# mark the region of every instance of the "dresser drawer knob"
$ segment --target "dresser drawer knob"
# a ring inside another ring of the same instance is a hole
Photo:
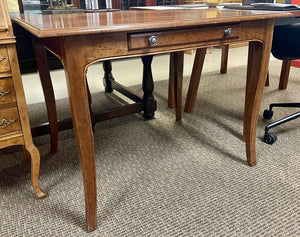
[[[3,118],[0,118],[0,129],[4,129],[11,125],[12,123],[16,121],[15,119],[5,118],[1,117]]]
[[[225,34],[226,36],[230,36],[234,33],[233,32],[232,28],[229,28],[225,30]]]
[[[150,36],[148,40],[151,46],[155,46],[158,42],[158,40],[156,36],[151,36],[151,38]]]
[[[6,57],[1,57],[0,60],[0,62],[4,60],[5,58]]]
[[[10,93],[10,91],[8,90],[0,90],[0,98],[1,98]]]

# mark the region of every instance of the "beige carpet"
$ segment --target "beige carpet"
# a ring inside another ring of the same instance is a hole
[[[230,68],[227,75],[220,75],[217,71],[204,74],[201,83],[195,111],[191,114],[183,114],[182,122],[175,122],[174,111],[167,107],[167,81],[155,82],[155,96],[158,102],[158,110],[153,120],[145,121],[138,114],[97,124],[94,132],[96,153],[98,200],[98,229],[87,235],[85,227],[85,214],[83,188],[81,172],[73,131],[64,131],[59,134],[59,145],[57,154],[49,154],[49,136],[33,138],[41,154],[40,184],[47,193],[47,199],[37,200],[30,181],[30,164],[24,162],[20,146],[0,150],[0,236],[165,236],[296,236],[300,236],[300,153],[299,120],[272,130],[278,135],[278,141],[272,146],[266,144],[261,141],[267,121],[262,118],[262,113],[269,103],[289,101],[300,102],[300,69],[292,68],[288,89],[284,91],[277,91],[280,65],[277,61],[271,63],[270,72],[271,86],[265,89],[257,133],[257,166],[249,167],[246,163],[245,146],[242,140],[242,133],[245,79],[245,68]],[[118,103],[114,96],[98,93],[93,96],[95,109],[112,106]],[[29,112],[32,123],[46,121],[45,108],[43,104],[29,105]],[[68,117],[68,104],[66,100],[58,101],[59,118]],[[274,109],[274,120],[291,113],[296,109]],[[189,79],[185,78],[184,96]]]

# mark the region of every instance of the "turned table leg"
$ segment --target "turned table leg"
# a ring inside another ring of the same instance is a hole
[[[149,55],[151,56],[144,56],[142,57],[143,67],[143,73],[142,88],[144,93],[143,97],[144,109],[144,117],[148,119],[150,119],[154,117],[154,113],[155,113],[148,104],[150,102],[154,101],[153,91],[154,89],[154,85],[152,73],[151,64],[153,59],[153,55]]]
[[[106,60],[108,61],[103,61],[103,65],[104,73],[103,82],[105,89],[105,91],[109,93],[113,91],[111,80],[114,80],[114,78],[112,74],[112,64],[110,60]]]

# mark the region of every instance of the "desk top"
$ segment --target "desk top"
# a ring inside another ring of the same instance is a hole
[[[30,13],[18,16],[14,18],[15,22],[19,24],[34,35],[40,38],[73,35],[92,34],[110,32],[138,31],[143,30],[153,30],[180,27],[189,27],[234,22],[268,19],[282,18],[300,16],[299,12],[280,12],[258,11],[243,11],[235,10],[213,9],[174,9],[176,10],[155,11],[141,10],[137,10],[110,12],[88,13],[63,14],[51,15],[34,14]]]

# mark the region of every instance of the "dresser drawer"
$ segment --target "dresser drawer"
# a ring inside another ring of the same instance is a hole
[[[13,132],[20,131],[21,131],[20,121],[19,120],[17,107],[10,107],[12,108],[2,109],[0,111],[0,135],[2,135]]]
[[[4,78],[0,79],[0,108],[3,107],[5,107],[5,105],[11,105],[16,103],[16,99],[14,89],[12,78],[8,77],[9,78]]]
[[[3,72],[5,72],[10,71],[10,67],[8,58],[7,49],[5,45],[0,45],[0,73]]]
[[[240,33],[240,24],[233,24],[229,25],[220,25],[203,27],[199,27],[192,29],[173,30],[141,33],[128,34],[128,49],[131,50],[142,49],[154,47],[160,47],[178,45],[183,44],[193,44],[203,42],[218,40],[222,40],[234,38],[238,38]]]

